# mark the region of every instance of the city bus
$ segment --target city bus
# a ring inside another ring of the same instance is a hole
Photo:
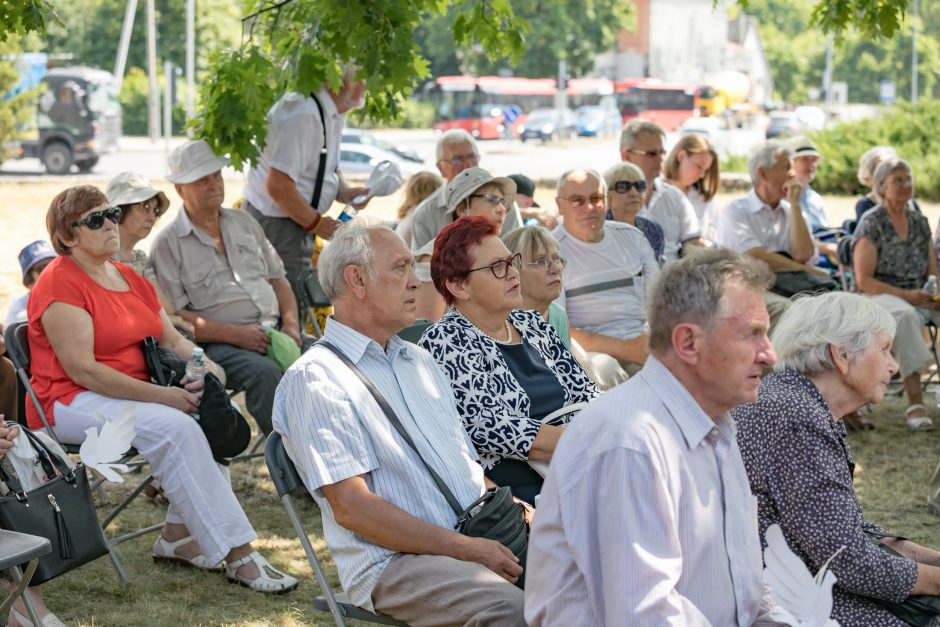
[[[514,136],[514,127],[524,115],[535,108],[551,106],[556,89],[556,81],[550,78],[538,79],[490,76],[477,77],[467,76],[442,76],[426,83],[423,89],[423,100],[434,103],[435,113],[434,129],[439,132],[461,127],[477,139],[495,139]]]
[[[675,130],[686,120],[695,114],[695,102],[696,86],[689,84],[674,84],[651,78],[632,78],[614,82],[614,89],[618,107],[622,113],[624,124],[635,118],[652,121],[667,131]]]

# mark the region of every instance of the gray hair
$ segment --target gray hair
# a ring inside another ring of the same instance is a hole
[[[895,172],[902,171],[910,175],[914,175],[912,169],[908,162],[896,156],[883,159],[874,171],[873,180],[873,188],[878,201],[883,202],[882,192],[883,192],[885,183],[888,177]]]
[[[325,247],[319,257],[317,264],[318,276],[321,286],[328,298],[332,301],[344,294],[346,288],[343,277],[344,269],[350,265],[357,265],[370,280],[375,279],[375,254],[371,236],[374,231],[387,230],[393,232],[385,223],[377,224],[373,221],[356,219],[339,227],[332,238],[329,245]]]
[[[547,252],[552,248],[559,250],[558,242],[545,227],[534,225],[520,227],[502,236],[502,240],[511,253],[521,253],[526,261],[533,260],[541,253]]]
[[[576,168],[564,172],[559,178],[556,185],[556,196],[560,196],[562,189],[567,182],[569,178],[576,174],[586,174],[588,177],[593,179],[603,187],[603,192],[606,196],[607,186],[605,181],[598,172],[592,169]]]
[[[608,187],[621,180],[640,181],[646,181],[645,175],[641,169],[633,163],[624,161],[613,166],[606,170],[603,176]]]
[[[728,285],[733,282],[762,293],[773,284],[774,276],[766,264],[752,257],[721,248],[695,248],[682,258],[666,266],[651,287],[647,299],[647,319],[650,324],[649,348],[662,352],[671,347],[673,328],[682,323],[696,324],[707,330],[711,329],[715,321],[724,314],[722,299]]]
[[[445,131],[438,139],[436,146],[436,161],[442,160],[444,155],[444,150],[446,146],[464,143],[468,143],[472,146],[474,154],[479,155],[477,144],[475,140],[466,130],[457,128]]]
[[[645,134],[657,135],[665,142],[665,133],[661,127],[650,121],[639,119],[633,119],[622,128],[620,139],[620,149],[621,153],[634,147],[639,136]]]
[[[870,299],[858,294],[843,292],[832,292],[819,295],[804,295],[796,297],[775,326],[771,339],[778,357],[775,370],[790,369],[808,375],[820,374],[834,369],[830,346],[846,352],[850,362],[875,342],[878,334],[885,333],[893,338],[897,323],[888,311]]]
[[[889,146],[875,146],[867,151],[860,157],[857,178],[862,185],[873,186],[873,182],[874,173],[878,165],[884,160],[888,158],[897,157],[895,149]]]
[[[759,146],[752,152],[748,162],[748,167],[751,180],[753,185],[758,184],[758,170],[762,168],[766,170],[772,168],[780,155],[786,155],[788,159],[792,159],[793,155],[793,150],[786,144],[777,140],[770,140]]]

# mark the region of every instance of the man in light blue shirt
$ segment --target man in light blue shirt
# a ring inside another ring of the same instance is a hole
[[[526,617],[530,626],[617,625],[744,626],[775,623],[766,616],[773,606],[763,579],[755,500],[752,496],[728,411],[737,404],[756,399],[762,370],[777,360],[767,336],[769,321],[762,295],[774,278],[764,263],[724,249],[696,251],[663,269],[647,298],[650,356],[638,375],[593,402],[570,424],[555,453],[534,520],[527,561]]]
[[[456,516],[420,459],[431,466],[465,507],[481,496],[486,489],[483,473],[464,430],[448,380],[428,352],[394,335],[415,320],[415,294],[420,284],[414,272],[414,258],[400,237],[386,227],[367,228],[353,223],[340,228],[318,262],[321,283],[336,311],[326,326],[325,339],[341,350],[381,392],[418,448],[421,458],[399,435],[360,380],[329,349],[313,346],[286,372],[275,396],[274,423],[306,486],[321,507],[325,539],[334,558],[342,586],[355,605],[383,612],[414,626],[459,624],[522,625],[522,591],[512,584],[523,571],[511,551],[495,541],[455,533]]]

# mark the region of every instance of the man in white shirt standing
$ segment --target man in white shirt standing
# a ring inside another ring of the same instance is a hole
[[[287,280],[296,294],[297,277],[310,265],[314,234],[329,240],[338,225],[337,221],[324,215],[335,201],[348,203],[368,190],[360,187],[347,187],[338,169],[340,140],[345,120],[344,114],[363,105],[364,81],[355,79],[355,67],[349,65],[339,91],[333,91],[325,85],[318,92],[306,95],[292,92],[283,95],[269,112],[266,142],[255,166],[248,170],[244,192],[245,201],[244,208],[256,219],[283,262]]]
[[[645,307],[645,286],[657,276],[659,268],[655,255],[644,234],[634,226],[621,222],[605,221],[607,190],[605,180],[592,170],[572,170],[562,175],[558,181],[556,203],[564,222],[552,232],[567,262],[564,272],[564,290],[557,303],[567,310],[572,329],[570,334],[588,353],[603,353],[615,358],[628,371],[635,371],[645,362],[647,355],[647,324]]]
[[[620,140],[621,160],[635,164],[643,171],[646,178],[647,189],[639,215],[654,221],[662,227],[664,238],[664,259],[666,264],[679,258],[680,249],[685,245],[700,246],[704,245],[697,216],[691,203],[681,190],[664,182],[660,177],[663,161],[666,154],[664,147],[665,133],[657,124],[644,120],[634,119],[622,128]]]
[[[764,264],[724,249],[699,250],[664,268],[649,294],[650,357],[638,375],[591,403],[567,429],[556,450],[540,499],[530,538],[526,588],[526,619],[531,627],[582,625],[705,626],[745,626],[774,623],[765,617],[773,605],[763,579],[756,501],[751,493],[728,409],[756,398],[762,370],[777,360],[767,335],[768,317],[761,295],[774,279]]]

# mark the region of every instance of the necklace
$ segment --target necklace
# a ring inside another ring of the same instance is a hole
[[[495,337],[491,334],[467,319],[474,328],[491,339],[502,344],[510,344],[512,341],[512,327],[507,318],[504,321],[504,326],[507,335],[505,340],[501,340]]]

